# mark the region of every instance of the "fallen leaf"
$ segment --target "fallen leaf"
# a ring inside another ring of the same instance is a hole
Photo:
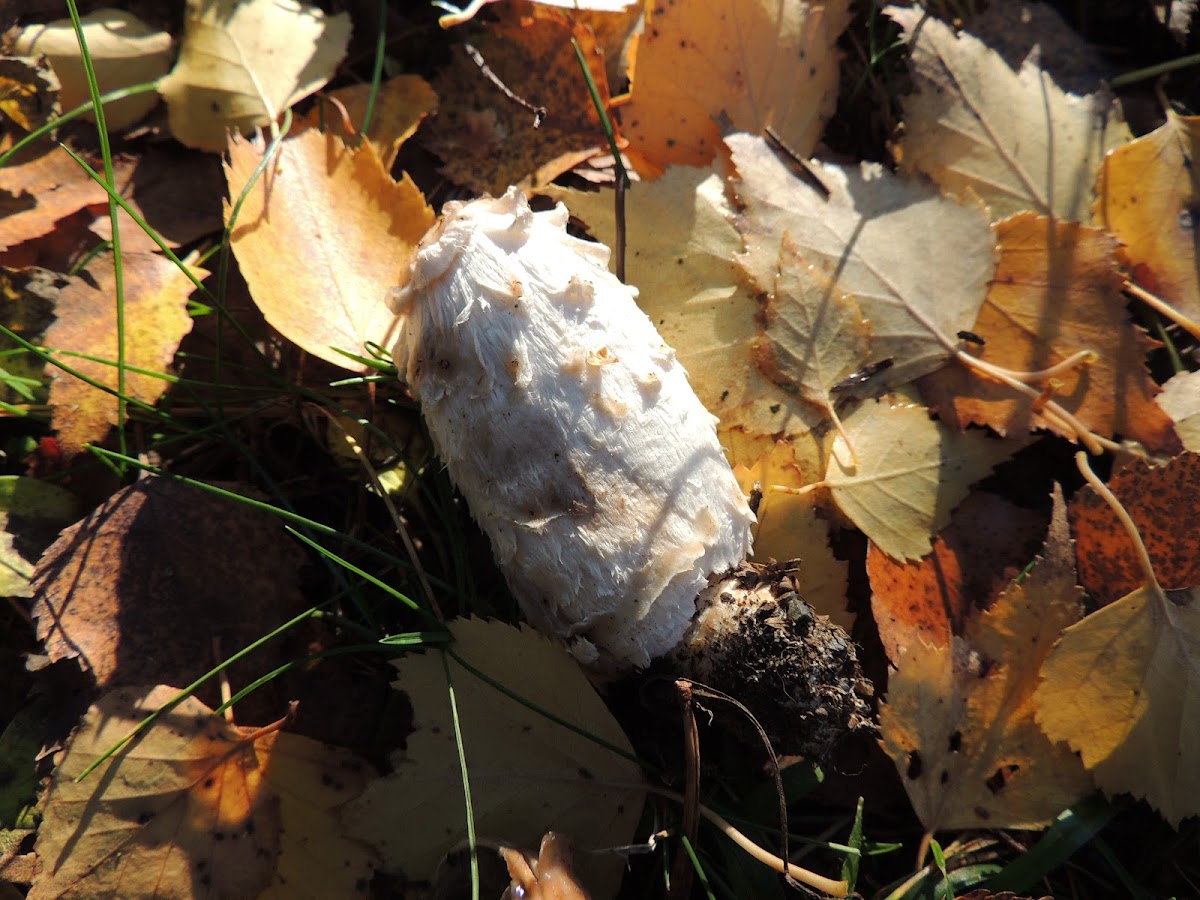
[[[773,291],[766,299],[761,337],[752,347],[759,370],[786,390],[794,390],[839,425],[833,391],[871,358],[871,326],[855,301],[835,288],[836,273],[829,271],[828,260],[817,265],[809,264],[786,233],[781,246],[778,272]]]
[[[49,270],[35,267],[15,269],[0,266],[0,322],[11,331],[31,344],[40,345],[44,343],[44,335],[55,319],[54,312],[60,291],[70,283],[68,277]],[[7,351],[1,371],[4,376],[4,401],[12,404],[45,403],[49,393],[45,386],[45,363],[34,353],[19,350],[5,339],[0,340]]]
[[[415,729],[404,752],[397,755],[395,773],[372,783],[362,797],[344,809],[345,832],[378,848],[386,871],[400,870],[412,879],[429,879],[442,857],[466,837],[462,783],[445,666],[449,671],[466,758],[476,835],[532,847],[548,829],[572,835],[581,851],[630,843],[640,815],[643,795],[638,764],[550,720],[480,679],[455,659],[433,650],[398,661],[398,683],[412,701]],[[450,622],[454,654],[512,693],[608,743],[631,753],[629,742],[572,657],[561,647],[524,626],[520,631],[502,623],[471,619]],[[623,866],[617,858],[580,853],[576,858],[576,873],[600,897],[615,896]]]
[[[230,725],[193,697],[187,699],[106,761],[83,782],[75,779],[146,717],[175,696],[176,688],[159,687],[147,690],[125,689],[106,694],[92,707],[65,747],[42,805],[43,813],[36,849],[42,865],[29,895],[34,900],[71,896],[119,896],[124,898],[257,897],[314,898],[352,895],[371,874],[371,858],[365,847],[345,837],[335,821],[336,809],[362,791],[369,769],[349,752],[275,730],[265,734]]]
[[[1190,588],[1200,583],[1200,453],[1185,452],[1159,467],[1137,458],[1112,476],[1107,485],[1129,513],[1147,549],[1160,583],[1169,589]],[[1099,605],[1107,604],[1134,591],[1145,581],[1133,544],[1108,504],[1090,487],[1083,488],[1071,501],[1071,523],[1078,545],[1080,582]]]
[[[295,0],[188,0],[184,35],[177,64],[158,86],[167,106],[171,133],[186,146],[216,152],[225,151],[229,129],[244,133],[275,121],[287,108],[324,86],[344,57],[352,28],[348,13],[327,16],[319,9]]]
[[[1195,587],[1169,595],[1155,584],[1140,587],[1068,628],[1041,670],[1042,681],[1035,696],[1038,721],[1052,739],[1067,742],[1081,757],[1101,788],[1110,794],[1127,793],[1144,798],[1177,829],[1184,818],[1200,814],[1200,603],[1200,590]]]
[[[952,511],[966,496],[970,485],[981,478],[1016,449],[1014,442],[990,439],[979,431],[955,432],[931,418],[928,409],[895,395],[880,401],[866,401],[845,419],[846,438],[836,436],[824,481],[839,509],[884,552],[900,560],[921,558],[932,550],[932,536],[947,526]],[[852,465],[847,439],[857,448],[858,465]]]
[[[373,144],[385,170],[391,171],[401,145],[411,137],[423,120],[437,112],[438,97],[430,85],[420,75],[404,74],[381,82],[376,93],[372,121],[366,137]],[[358,84],[326,92],[323,99],[341,104],[355,129],[361,130],[373,88],[372,84]],[[310,126],[324,125],[327,129],[340,119],[340,113],[331,102],[314,108],[306,118]]]
[[[0,476],[0,597],[31,597],[32,593],[29,583],[34,571],[34,566],[43,552],[54,540],[61,529],[77,517],[78,501],[71,492],[50,482],[21,476]]]
[[[86,207],[107,205],[108,193],[95,182],[72,157],[60,148],[55,148],[24,164],[0,167],[0,250],[6,250],[49,233],[59,221]],[[120,182],[129,168],[128,162],[116,162],[114,177]]]
[[[118,180],[117,189],[129,206],[140,214],[150,228],[172,249],[194,243],[204,237],[219,234],[223,226],[221,200],[225,185],[220,161],[211,154],[186,149],[173,144],[143,148]],[[118,218],[123,252],[157,252],[160,245],[123,210],[119,209]],[[106,206],[90,225],[91,234],[108,242],[112,237],[112,221]]]
[[[987,342],[972,353],[985,362],[1018,372],[1039,372],[1055,367],[1085,350],[1098,354],[1093,364],[1070,367],[1033,383],[1039,388],[1052,383],[1054,400],[1095,433],[1138,440],[1153,452],[1170,452],[1180,449],[1171,422],[1154,400],[1159,390],[1146,369],[1146,354],[1157,345],[1131,322],[1115,258],[1116,242],[1106,232],[1073,222],[1053,221],[1032,213],[1021,213],[996,224],[1000,255],[987,298],[970,330]],[[1019,436],[1040,427],[1071,438],[1075,434],[1058,420],[1033,409],[1034,399],[960,366],[947,366],[922,380],[921,393],[947,422],[986,424],[1001,434]]]
[[[1020,583],[1012,583],[989,610],[970,616],[961,635],[940,647],[916,641],[900,652],[880,714],[881,743],[902,774],[906,791],[927,832],[964,828],[1041,828],[1093,788],[1077,757],[1064,744],[1052,742],[1037,725],[1033,700],[1039,668],[1062,630],[1080,617],[1082,592],[1077,586],[1065,513],[1060,494],[1045,548],[1030,576]]]
[[[438,115],[423,132],[426,145],[443,160],[442,174],[474,192],[500,195],[511,185],[537,190],[585,159],[608,147],[571,42],[573,37],[580,46],[604,104],[609,98],[603,59],[587,26],[573,22],[563,11],[534,4],[528,17],[505,4],[500,19],[472,42],[489,69],[516,96],[532,106],[545,108],[545,121],[535,128],[533,110],[514,102],[482,72],[478,63],[462,48],[456,48],[450,62],[432,84],[440,100]]]
[[[763,0],[721,0],[711,3],[648,4],[631,77],[630,103],[622,109],[623,132],[630,142],[630,152],[647,174],[660,175],[668,165],[706,166],[717,155],[723,131],[717,119],[728,121],[726,131],[761,133],[768,126],[803,159],[810,156],[836,104],[839,55],[834,45],[850,18],[847,0],[767,2]]]
[[[752,465],[735,465],[734,472],[744,493],[749,494],[757,483],[762,492],[756,516],[752,562],[800,560],[792,577],[799,595],[819,614],[826,616],[849,633],[856,617],[846,609],[848,564],[834,555],[829,543],[829,525],[817,514],[816,494],[799,495],[776,489],[780,486],[799,489],[818,479],[820,470],[814,468],[806,474],[797,463],[795,449],[787,441],[778,441]]]
[[[192,321],[186,310],[186,300],[195,286],[174,263],[156,254],[122,253],[125,299],[125,393],[129,399],[151,405],[167,390],[168,381],[151,373],[168,373],[181,338],[191,329]],[[118,386],[115,281],[112,256],[104,253],[59,292],[55,322],[46,332],[45,343],[72,370],[116,392]],[[50,404],[54,407],[53,424],[65,454],[78,453],[87,443],[102,441],[113,425],[119,426],[117,398],[56,367],[51,372]],[[95,356],[98,360],[60,356],[65,351]],[[195,268],[196,276],[202,278],[208,273]]]
[[[155,81],[169,71],[173,49],[171,36],[164,31],[153,29],[132,13],[106,7],[81,16],[81,23],[99,93],[104,94],[118,89]],[[88,78],[74,26],[70,19],[61,19],[47,24],[26,26],[15,38],[14,49],[19,55],[43,55],[48,58],[61,85],[60,104],[68,111],[91,100]],[[106,126],[115,132],[126,129],[144,117],[160,101],[156,93],[148,92],[104,104]],[[87,116],[94,122],[94,113]]]
[[[307,352],[341,367],[357,371],[363,368],[337,350],[363,355],[368,340],[389,348],[395,319],[383,300],[388,291],[399,283],[409,257],[434,220],[434,214],[407,175],[398,183],[385,171],[371,144],[350,151],[338,137],[309,129],[284,141],[274,162],[250,188],[233,224],[231,245],[257,306],[271,325]],[[233,203],[243,193],[261,159],[260,144],[232,139],[225,171]],[[227,201],[224,212],[228,223],[234,207]]]
[[[787,234],[810,269],[794,271],[797,287],[806,279],[816,281],[815,293],[838,291],[856,302],[871,327],[870,362],[891,358],[894,364],[879,379],[880,384],[896,386],[941,367],[956,348],[955,332],[973,325],[992,274],[994,239],[984,211],[942,198],[930,186],[897,178],[873,163],[851,168],[812,164],[830,192],[828,197],[792,172],[764,141],[746,134],[727,137],[737,175],[731,186],[744,209],[734,222],[745,239],[745,252],[739,260],[747,276],[762,292],[773,289],[783,236]]]
[[[994,220],[1025,210],[1069,220],[1085,220],[1092,201],[1092,184],[1105,152],[1130,140],[1132,135],[1118,116],[1118,108],[1103,91],[1083,96],[1067,93],[1038,65],[1032,52],[1015,72],[1000,55],[967,31],[957,32],[919,8],[892,7],[884,11],[902,27],[911,50],[910,65],[917,91],[903,99],[905,135],[897,153],[903,171],[925,173],[946,191],[965,196],[972,192],[989,205]]]
[[[824,418],[818,410],[768,380],[759,370],[751,351],[761,328],[755,319],[762,306],[745,285],[733,258],[743,247],[742,239],[730,221],[734,212],[725,194],[724,177],[715,169],[673,166],[658,180],[640,183],[627,201],[626,281],[639,289],[638,302],[689,373],[689,381],[707,409],[720,419],[723,440],[730,431],[742,428],[758,436],[806,434]],[[565,202],[573,214],[587,223],[592,234],[608,246],[616,246],[613,205],[611,192],[582,192],[550,187],[544,192]],[[755,448],[749,456],[731,452],[731,462],[753,465],[763,451]]]
[[[38,621],[38,636],[52,660],[77,657],[101,689],[168,677],[178,684],[190,684],[214,666],[213,639],[219,637],[222,653],[232,655],[304,609],[298,586],[298,571],[302,558],[278,520],[267,513],[166,478],[146,478],[118,492],[64,532],[39,560],[34,579],[33,615]],[[244,685],[292,658],[288,646],[278,642],[231,667],[231,678]],[[217,700],[215,687],[205,697]]]
[[[916,561],[902,562],[893,559],[872,543],[868,549],[866,567],[872,591],[871,604],[880,639],[891,663],[897,666],[902,653],[919,645],[942,649],[950,647],[952,636],[964,636],[967,620],[989,607],[1037,552],[1045,519],[1032,511],[1014,505],[996,495],[977,490],[958,507],[949,525],[938,534],[931,554]]]
[[[1189,450],[1200,452],[1200,372],[1180,372],[1166,382],[1156,400],[1159,405],[1174,421],[1176,431],[1185,448]]]
[[[1166,122],[1156,130],[1107,155],[1097,177],[1094,219],[1125,245],[1124,251],[1138,281],[1188,316],[1200,318],[1200,284],[1196,240],[1200,217],[1197,212],[1198,182],[1193,162],[1200,153],[1200,117],[1179,116],[1168,108]]]
[[[26,132],[31,132],[39,128],[61,111],[58,101],[60,85],[54,72],[43,58],[9,56],[0,58],[0,113]]]

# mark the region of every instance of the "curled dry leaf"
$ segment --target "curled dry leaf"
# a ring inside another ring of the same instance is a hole
[[[1132,135],[1118,116],[1118,106],[1103,92],[1082,96],[1066,93],[1030,55],[1015,72],[1001,56],[967,31],[958,33],[920,8],[892,7],[885,12],[902,27],[911,49],[911,67],[917,90],[904,99],[906,133],[898,153],[903,171],[925,173],[944,189],[960,195],[975,194],[987,203],[996,219],[1026,210],[1069,220],[1086,220],[1092,201],[1092,184],[1105,152],[1130,140]]]
[[[970,329],[987,343],[970,351],[984,361],[1017,372],[1052,371],[1032,384],[1050,389],[1055,401],[1095,433],[1138,440],[1153,452],[1170,452],[1181,449],[1169,418],[1153,400],[1159,390],[1146,368],[1146,354],[1158,344],[1131,322],[1122,288],[1124,277],[1116,270],[1116,241],[1103,231],[1073,222],[1056,221],[1031,213],[1022,213],[995,224],[1000,253],[995,275],[977,319]],[[1020,436],[1035,428],[1045,428],[1068,438],[1075,435],[1056,417],[1046,416],[1034,399],[959,366],[948,366],[923,379],[920,392],[948,422],[986,424],[1002,435]],[[1090,364],[1069,364],[1088,351],[1095,354]]]
[[[75,896],[147,898],[233,897],[310,898],[351,895],[371,873],[371,856],[365,847],[345,837],[336,820],[336,809],[362,791],[370,768],[348,752],[274,729],[235,728],[194,698],[189,697],[80,781],[76,779],[148,716],[177,695],[175,688],[121,689],[99,698],[65,746],[44,799],[36,849],[41,865],[29,896],[35,900]]]
[[[1200,222],[1196,207],[1198,178],[1194,161],[1200,156],[1200,117],[1185,117],[1168,110],[1166,123],[1149,134],[1113,151],[1105,160],[1097,178],[1094,218],[1125,245],[1124,251],[1139,283],[1193,318],[1200,318],[1200,289],[1196,237]]]
[[[50,397],[59,442],[66,454],[78,453],[87,443],[103,441],[111,427],[124,425],[118,419],[118,352],[114,260],[109,253],[96,258],[58,294],[55,323],[46,331],[45,344],[55,351],[69,351],[94,356],[97,360],[73,357],[62,360],[71,368],[114,392],[104,392],[62,369],[53,369]],[[123,253],[125,344],[125,393],[130,400],[151,405],[166,391],[169,381],[152,373],[169,374],[178,345],[193,325],[185,304],[195,285],[178,266],[160,255],[148,253]],[[191,270],[198,279],[208,275],[202,269]]]
[[[703,166],[711,162],[719,151],[722,129],[716,122],[723,117],[729,130],[759,133],[770,126],[793,151],[805,158],[811,154],[836,103],[839,55],[834,45],[850,19],[847,0],[767,2],[763,0],[721,0],[709,3],[647,4],[644,28],[637,46],[629,105],[622,109],[623,131],[630,141],[630,154],[648,174],[659,175],[669,165]]]
[[[628,740],[576,663],[562,647],[524,626],[519,630],[502,623],[471,619],[450,622],[454,656],[442,660],[442,650],[413,654],[396,663],[400,676],[395,685],[406,692],[412,702],[415,731],[395,758],[396,772],[375,782],[342,814],[347,833],[378,848],[387,871],[401,871],[413,879],[430,878],[442,857],[466,838],[461,772],[448,692],[452,683],[470,784],[476,833],[481,838],[534,847],[548,829],[570,834],[581,851],[630,844],[642,809],[641,773]],[[575,871],[598,897],[615,896],[623,866],[616,855],[577,854]],[[529,703],[630,754],[628,759],[541,715]],[[512,692],[508,695],[480,678],[477,672]]]
[[[828,488],[838,508],[884,552],[900,560],[917,559],[932,551],[932,536],[947,525],[952,511],[966,496],[970,485],[981,478],[1016,449],[1015,443],[990,439],[978,431],[957,433],[932,419],[927,408],[895,395],[880,401],[866,401],[845,419],[846,437],[836,437],[822,485]],[[857,448],[857,465],[852,462],[848,440]]]
[[[371,143],[352,151],[336,136],[308,129],[282,143],[276,160],[253,185],[248,183],[261,159],[261,144],[232,139],[225,174],[233,201],[250,185],[232,228],[232,247],[255,302],[269,323],[301,348],[333,364],[356,371],[364,368],[337,350],[363,355],[366,341],[389,347],[395,319],[383,300],[388,291],[400,281],[409,257],[435,216],[407,174],[397,183],[384,169]],[[227,201],[224,214],[229,222],[234,206]]]
[[[345,55],[351,29],[349,13],[326,16],[319,8],[294,0],[188,0],[184,36],[177,64],[158,86],[168,106],[168,119],[173,136],[189,147],[216,152],[225,151],[228,131],[246,132],[273,123],[287,108],[324,86]]]
[[[1064,505],[1059,493],[1046,545],[1031,575],[1020,583],[1012,582],[988,611],[971,613],[962,628],[947,644],[936,646],[917,639],[899,653],[880,714],[881,742],[901,773],[911,801],[927,832],[958,828],[1040,828],[1093,789],[1076,755],[1046,737],[1035,720],[1033,700],[1039,669],[1062,629],[1079,620],[1082,591],[1077,587]]]
[[[806,280],[816,282],[812,293],[819,297],[836,290],[855,301],[870,326],[870,340],[860,366],[891,358],[892,366],[878,378],[882,385],[899,385],[941,367],[956,348],[955,332],[973,326],[993,270],[994,239],[984,210],[949,201],[927,185],[903,180],[870,163],[858,168],[813,165],[830,192],[828,196],[795,175],[764,140],[744,134],[727,137],[737,175],[731,186],[744,211],[734,221],[746,244],[740,263],[753,285],[765,293],[774,289],[783,237],[786,233],[803,264],[791,269],[797,291]],[[812,298],[800,292],[796,300],[810,303]],[[785,304],[777,302],[775,314],[781,317]],[[818,335],[812,339],[819,346],[826,342]],[[803,347],[795,353],[803,360]]]
[[[103,94],[118,89],[155,81],[166,74],[170,68],[173,47],[172,37],[164,31],[153,29],[132,13],[114,9],[98,9],[80,18],[99,92]],[[48,58],[61,85],[60,102],[66,112],[90,100],[91,96],[81,50],[71,19],[61,19],[45,25],[29,25],[15,37],[14,48],[17,53],[30,56],[44,55]],[[104,104],[106,126],[113,130],[123,130],[143,118],[160,101],[157,94],[150,92]]]
[[[1186,588],[1200,585],[1200,453],[1186,451],[1161,467],[1136,459],[1114,474],[1107,485],[1131,516],[1145,545],[1160,583],[1169,589]],[[1145,581],[1134,545],[1105,500],[1087,486],[1071,500],[1071,521],[1078,545],[1080,582],[1098,603],[1107,604],[1137,589]]]

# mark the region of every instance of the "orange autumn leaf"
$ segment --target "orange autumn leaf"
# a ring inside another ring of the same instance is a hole
[[[873,543],[869,545],[866,566],[872,592],[872,610],[887,657],[896,665],[902,653],[921,644],[944,648],[949,646],[954,635],[962,636],[967,619],[990,606],[1005,587],[1036,554],[1044,519],[1033,511],[1018,507],[995,495],[977,491],[965,500],[949,525],[935,539],[932,553],[919,560],[904,562],[893,559]]]
[[[968,616],[961,633],[941,648],[918,640],[900,654],[880,714],[881,744],[902,773],[905,789],[927,832],[958,828],[1039,828],[1094,788],[1075,753],[1046,736],[1036,720],[1034,699],[1040,668],[1062,630],[1080,618],[1081,606],[1065,513],[1060,494],[1044,549],[1031,574],[1020,583],[1011,583],[990,609]]]
[[[124,288],[125,392],[129,399],[152,405],[166,390],[170,382],[151,373],[168,373],[180,341],[193,327],[185,304],[195,285],[177,265],[158,254],[122,253]],[[113,258],[108,253],[97,258],[59,293],[55,310],[57,321],[46,331],[45,344],[55,352],[72,351],[97,358],[62,357],[64,363],[76,372],[115,391],[119,387],[117,323]],[[61,369],[53,369],[50,397],[59,443],[67,454],[77,453],[86,443],[102,441],[111,426],[118,425],[118,398]],[[207,273],[196,268],[192,273],[202,279]]]
[[[369,768],[347,751],[279,731],[283,721],[264,729],[236,728],[190,697],[80,780],[80,776],[149,714],[175,697],[176,689],[162,686],[146,690],[127,688],[104,695],[92,707],[65,746],[42,804],[43,816],[36,849],[41,865],[29,897],[39,900],[69,896],[102,896],[134,898],[349,896],[358,880],[370,877],[370,853],[343,835],[335,817],[337,808],[363,791]]]
[[[796,153],[805,159],[811,154],[836,103],[839,55],[834,44],[850,20],[846,0],[824,2],[744,0],[720,0],[710,3],[646,4],[646,20],[632,71],[630,101],[622,111],[622,123],[633,156],[645,174],[660,175],[668,165],[704,166],[713,160],[721,145],[720,117],[727,119],[730,130],[760,133],[768,126]]]
[[[1170,419],[1153,400],[1159,390],[1148,374],[1144,357],[1156,344],[1130,321],[1121,287],[1123,279],[1115,267],[1116,240],[1100,230],[1071,222],[1057,221],[1022,212],[996,225],[1001,255],[987,297],[971,330],[987,343],[972,350],[982,361],[1016,371],[1039,372],[1056,366],[1087,350],[1097,354],[1091,365],[1068,366],[1035,384],[1053,387],[1053,399],[1098,434],[1136,439],[1155,452],[1168,452],[1180,448]],[[1020,435],[1034,428],[1046,428],[1069,437],[1074,435],[1034,408],[1034,399],[958,366],[950,366],[922,380],[922,394],[947,420],[988,425],[1002,434]]]
[[[607,151],[607,144],[570,39],[577,40],[604,104],[609,98],[604,58],[589,27],[574,21],[562,11],[536,4],[526,16],[504,4],[500,20],[472,42],[487,66],[515,97],[546,111],[545,120],[535,127],[533,112],[506,96],[481,70],[478,62],[457,46],[450,62],[432,84],[440,100],[439,113],[425,129],[427,147],[443,158],[442,174],[476,193],[502,194],[510,185],[536,190],[590,157]]]
[[[372,120],[366,137],[372,143],[386,170],[391,170],[401,145],[412,136],[423,120],[437,111],[438,97],[428,83],[418,75],[403,74],[382,82],[375,93],[375,103]],[[341,121],[340,105],[354,129],[361,130],[373,90],[372,84],[362,83],[327,91],[321,96],[328,102],[314,107],[307,117],[307,124],[319,127],[323,122],[329,130],[337,131],[335,124]]]
[[[1146,546],[1160,583],[1170,590],[1200,585],[1200,454],[1187,451],[1160,467],[1137,459],[1111,477],[1108,486],[1128,512]],[[1080,582],[1099,604],[1108,604],[1142,586],[1144,578],[1134,546],[1107,503],[1093,489],[1086,487],[1074,496],[1070,506],[1072,528],[1077,540]]]
[[[390,349],[394,317],[383,301],[388,291],[399,282],[410,254],[435,219],[432,211],[407,175],[397,183],[383,167],[371,143],[352,151],[336,136],[309,129],[283,142],[278,156],[250,188],[232,229],[232,247],[255,302],[271,325],[307,352],[341,367],[357,371],[362,368],[337,350],[362,355],[367,341]],[[230,195],[236,203],[262,158],[256,145],[236,137],[231,139],[226,174]],[[234,207],[227,201],[224,214],[228,223]]]
[[[1124,252],[1145,286],[1191,317],[1200,317],[1200,282],[1196,238],[1198,225],[1196,203],[1200,190],[1200,179],[1194,163],[1200,153],[1200,117],[1179,116],[1168,109],[1165,125],[1108,155],[1097,179],[1097,196],[1092,216],[1125,245]]]

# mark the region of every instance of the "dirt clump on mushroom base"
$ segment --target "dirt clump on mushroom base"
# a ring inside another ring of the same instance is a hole
[[[677,674],[729,695],[747,707],[768,735],[777,753],[826,760],[846,735],[875,729],[870,702],[874,692],[871,684],[862,674],[854,644],[844,630],[816,612],[799,596],[792,576],[800,562],[763,564],[743,563],[732,570],[712,576],[697,600],[698,615],[680,645],[664,661]],[[716,703],[713,710],[723,723],[748,744],[760,744],[762,739],[743,713]]]

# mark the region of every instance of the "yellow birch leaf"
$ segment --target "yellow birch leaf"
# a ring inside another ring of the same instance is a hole
[[[1162,393],[1156,398],[1156,402],[1173,420],[1178,434],[1186,449],[1200,452],[1200,372],[1182,372],[1175,375],[1163,385]]]
[[[642,808],[639,765],[552,721],[480,679],[442,651],[432,650],[397,661],[398,683],[412,701],[415,728],[393,774],[372,783],[362,797],[345,808],[343,819],[348,833],[379,848],[385,868],[418,880],[431,877],[441,859],[466,838],[464,796],[445,665],[451,678],[470,784],[476,834],[481,838],[534,847],[548,829],[570,834],[581,851],[630,843]],[[499,622],[470,619],[450,622],[454,654],[518,696],[632,755],[631,745],[572,657],[562,647],[524,626],[520,630]],[[623,866],[618,857],[578,853],[575,869],[598,897],[615,896]]]
[[[9,56],[0,59],[0,114],[27,132],[34,131],[61,112],[61,105],[58,101],[60,86],[57,76],[45,59],[31,57]]]
[[[158,86],[168,106],[168,119],[172,134],[186,146],[217,152],[225,151],[227,130],[244,133],[272,122],[293,104],[323,87],[345,55],[352,27],[348,13],[326,16],[320,9],[295,0],[188,0],[184,36],[177,64]]]
[[[1195,169],[1195,161],[1200,155],[1200,117],[1185,117],[1168,110],[1166,123],[1154,131],[1112,152],[1099,170],[1093,214],[1096,221],[1115,235],[1125,246],[1125,253],[1140,283],[1190,317],[1200,317],[1200,280],[1196,239],[1200,218],[1197,212],[1200,178]]]
[[[1200,588],[1168,593],[1154,583],[1139,588],[1068,628],[1041,670],[1042,681],[1035,695],[1038,721],[1052,739],[1065,741],[1078,752],[1102,789],[1111,794],[1128,793],[1144,798],[1177,828],[1184,818],[1200,814]]]
[[[433,212],[407,174],[398,183],[386,172],[370,143],[351,151],[339,138],[310,129],[284,141],[275,161],[252,186],[234,224],[231,244],[255,302],[269,323],[301,348],[335,365],[356,371],[363,368],[333,348],[362,355],[367,340],[389,348],[395,318],[384,302],[388,290],[399,283],[409,257],[434,220]],[[226,173],[231,198],[239,197],[262,157],[257,145],[236,138],[231,141]],[[228,201],[224,211],[228,222],[232,207]]]
[[[853,465],[846,437],[835,437],[824,481],[839,509],[884,552],[899,560],[920,558],[932,551],[932,536],[947,526],[952,510],[966,495],[970,485],[984,476],[1018,446],[1015,442],[990,439],[978,431],[958,433],[933,420],[925,407],[893,395],[880,401],[866,401],[845,419],[846,434],[857,450],[858,464]]]
[[[622,127],[634,159],[639,159],[646,174],[660,174],[666,165],[707,165],[718,154],[722,132],[716,120],[728,120],[730,130],[760,133],[769,125],[798,155],[809,157],[836,103],[839,55],[834,44],[849,20],[849,4],[844,0],[808,3],[803,0],[720,0],[708,3],[646,4],[646,22],[637,47],[629,105],[622,109]]]
[[[1031,575],[1022,583],[1012,583],[992,608],[969,619],[962,637],[955,635],[948,646],[934,646],[917,639],[899,652],[898,671],[890,676],[887,698],[880,711],[881,742],[901,773],[913,807],[927,831],[963,828],[1040,828],[1092,789],[1091,780],[1067,745],[1049,740],[1035,721],[1033,700],[1039,668],[1062,630],[1080,617],[1082,590],[1077,587],[1064,503],[1059,494],[1045,547]]]
[[[165,392],[170,382],[151,373],[168,373],[181,340],[192,328],[185,302],[195,287],[177,265],[156,253],[122,253],[125,299],[125,391],[128,398],[152,404]],[[59,293],[55,309],[56,320],[45,333],[45,345],[57,351],[73,351],[98,358],[65,360],[72,369],[116,391],[119,385],[114,273],[112,256],[106,253],[89,264],[83,276],[74,278]],[[49,400],[60,445],[67,454],[77,453],[86,443],[102,441],[111,426],[119,426],[117,398],[60,369],[53,368]],[[194,268],[193,273],[202,279],[208,273]]]
[[[994,220],[1025,210],[1075,221],[1086,219],[1092,200],[1092,183],[1106,151],[1132,139],[1128,128],[1116,118],[1115,107],[1103,93],[1080,96],[1066,92],[1029,56],[1015,72],[1001,55],[966,31],[958,33],[920,8],[888,7],[885,12],[903,28],[911,49],[911,67],[917,90],[903,100],[906,132],[898,153],[903,171],[925,173],[946,191],[961,195],[973,193],[989,204]]]
[[[235,728],[194,698],[188,698],[102,764],[86,780],[75,779],[152,712],[173,698],[177,689],[160,686],[144,692],[129,687],[104,695],[91,708],[66,745],[42,803],[43,813],[36,849],[41,866],[29,896],[35,900],[72,896],[117,896],[131,900],[206,897],[316,898],[353,895],[358,882],[371,876],[371,858],[366,848],[345,837],[335,821],[335,809],[361,792],[370,770],[349,752],[276,730]]]
[[[135,15],[117,9],[98,9],[80,18],[99,91],[104,93],[158,79],[169,72],[172,54],[172,38],[167,32],[153,29]],[[59,101],[66,111],[92,99],[79,43],[71,19],[61,19],[44,25],[28,25],[15,37],[14,52],[31,56],[46,55],[61,85]],[[105,104],[104,111],[107,128],[122,131],[144,117],[160,101],[156,93],[150,92]]]

